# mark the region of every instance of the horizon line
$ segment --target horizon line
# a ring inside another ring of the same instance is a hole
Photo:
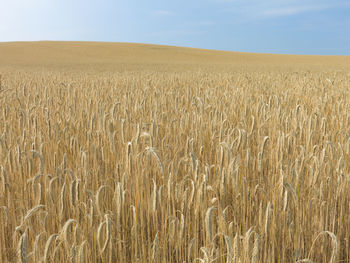
[[[190,46],[186,46],[170,44],[165,44],[146,42],[113,41],[93,40],[46,40],[22,40],[4,41],[0,41],[0,44],[5,43],[28,43],[51,42],[64,42],[69,43],[67,42],[84,43],[94,43],[117,44],[132,44],[161,46],[177,48],[184,48],[201,50],[206,51],[215,51],[220,52],[239,53],[252,54],[271,55],[275,55],[298,56],[311,56],[334,57],[349,57],[350,54],[320,54],[298,53],[279,53],[265,52],[243,51],[239,50],[219,49],[207,48]]]

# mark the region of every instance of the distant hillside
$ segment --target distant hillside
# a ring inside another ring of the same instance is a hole
[[[316,56],[294,55],[281,55],[246,53],[209,50],[190,48],[157,45],[126,43],[88,42],[63,42],[41,41],[39,42],[6,42],[0,43],[0,67],[23,68],[80,69],[115,70],[147,69],[170,70],[184,70],[194,67],[198,69],[205,68],[218,69],[222,70],[243,69],[273,69],[277,68],[284,69],[302,68],[309,69],[331,68],[349,70],[350,66],[350,56]]]

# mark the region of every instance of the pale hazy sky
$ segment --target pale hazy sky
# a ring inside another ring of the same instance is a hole
[[[350,55],[350,0],[279,0],[177,0],[170,1],[152,0],[145,1],[127,0],[12,0],[2,0],[0,16],[0,41],[67,40],[129,42],[136,42],[173,45],[237,51],[298,54],[339,54]]]

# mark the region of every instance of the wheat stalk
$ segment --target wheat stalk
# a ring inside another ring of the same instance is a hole
[[[310,258],[312,250],[315,244],[319,237],[327,235],[329,235],[331,239],[332,251],[331,256],[329,260],[330,263],[332,263],[336,262],[336,259],[338,251],[338,243],[337,238],[334,233],[333,233],[329,231],[323,231],[319,233],[313,241],[313,242],[310,249],[308,256],[308,258]]]
[[[19,259],[19,262],[23,263],[27,262],[28,258],[28,240],[27,233],[25,232],[21,235],[20,240],[18,244],[18,247],[17,251]]]
[[[205,226],[208,240],[211,242],[213,238],[213,215],[214,209],[216,209],[217,208],[213,206],[209,208],[208,209],[205,216]]]

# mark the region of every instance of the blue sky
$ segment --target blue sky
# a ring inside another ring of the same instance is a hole
[[[129,42],[151,43],[225,50],[253,52],[299,54],[337,54],[350,55],[350,1],[338,0],[266,0],[262,1],[254,0],[185,0],[172,1],[150,0],[146,1],[124,0],[12,0],[1,2],[0,29],[0,41],[67,40]]]

